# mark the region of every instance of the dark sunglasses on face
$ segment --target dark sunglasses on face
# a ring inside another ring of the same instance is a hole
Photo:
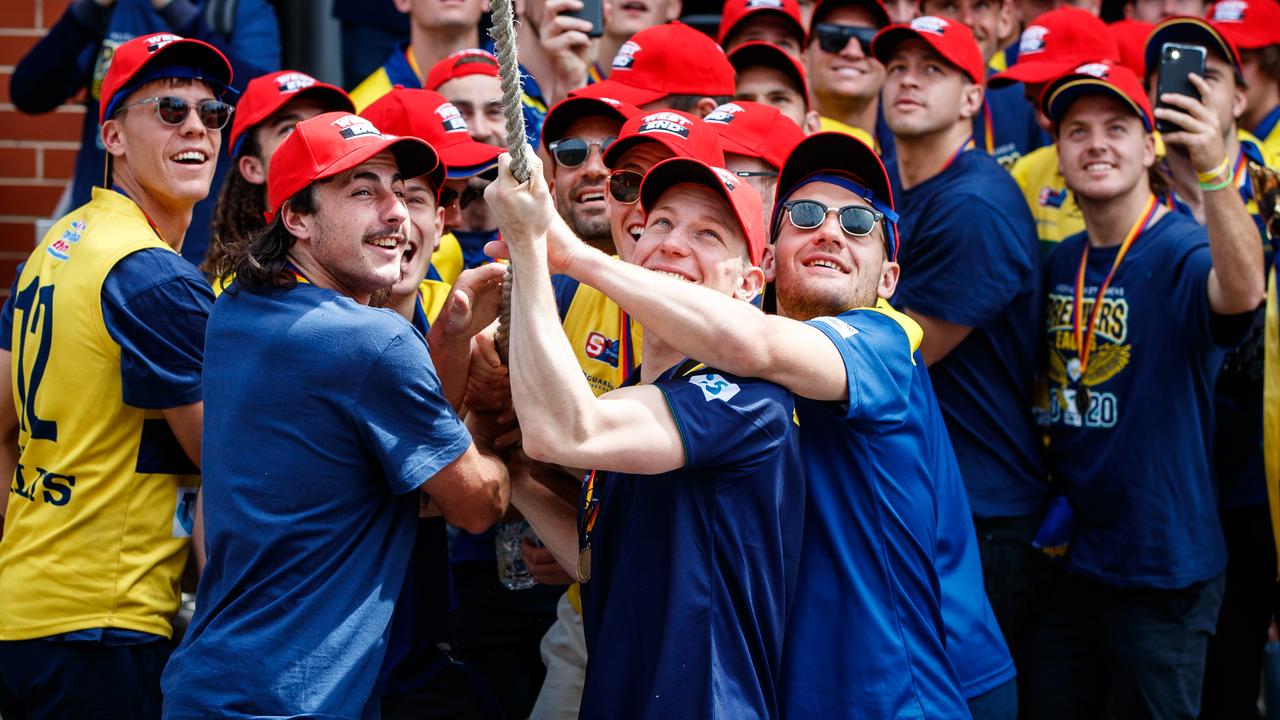
[[[640,193],[640,186],[644,176],[640,172],[626,170],[618,170],[610,174],[607,181],[608,190],[614,200],[623,204],[633,204],[638,201]]]
[[[460,209],[465,209],[480,197],[480,191],[470,185],[468,185],[460,192],[455,189],[447,187],[441,190],[439,197],[439,203],[441,207],[448,207],[457,202]]]
[[[818,23],[814,28],[820,49],[827,53],[838,54],[845,48],[851,39],[857,39],[864,54],[870,56],[870,44],[878,32],[877,28],[869,27],[844,25],[833,23]]]
[[[840,226],[846,234],[855,237],[863,237],[869,235],[877,222],[884,217],[883,213],[863,205],[850,205],[838,208],[829,208],[821,202],[810,200],[793,200],[783,204],[792,225],[800,229],[815,229],[823,223],[827,214],[836,212]]]
[[[598,147],[602,155],[617,138],[610,136],[596,141],[590,142],[578,137],[569,137],[549,143],[548,147],[557,163],[565,167],[573,167],[583,164],[588,158],[592,146]]]
[[[117,113],[126,109],[141,105],[154,103],[159,117],[165,123],[171,125],[182,125],[194,105],[184,98],[173,96],[157,96],[143,99],[117,109]],[[218,100],[209,99],[195,103],[194,108],[201,123],[210,130],[221,129],[227,125],[233,111],[233,106]]]

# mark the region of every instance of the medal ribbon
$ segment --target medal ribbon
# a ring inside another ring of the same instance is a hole
[[[1121,244],[1108,274],[1099,289],[1095,303],[1090,312],[1087,327],[1082,327],[1080,322],[1089,247],[1087,241],[1083,252],[1076,277],[1073,312],[1073,331],[1082,379],[1087,369],[1089,357],[1091,353],[1094,330],[1106,292],[1118,268],[1132,245],[1145,229],[1157,210],[1158,204],[1154,195],[1148,198],[1145,209],[1131,228]]]

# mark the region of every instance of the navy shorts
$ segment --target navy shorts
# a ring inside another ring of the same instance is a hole
[[[79,720],[85,718],[100,720],[147,720],[161,718],[162,700],[159,679],[173,647],[168,639],[158,638],[154,641],[137,644],[115,645],[93,641],[53,641],[41,639],[0,642],[0,715],[6,720]]]

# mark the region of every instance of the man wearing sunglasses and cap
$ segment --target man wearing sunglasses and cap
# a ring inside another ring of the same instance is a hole
[[[888,13],[880,0],[824,0],[816,5],[806,44],[805,60],[815,110],[820,114],[820,130],[850,133],[876,148],[884,155],[892,155],[892,135],[883,124],[880,113],[880,92],[885,79],[883,65],[871,54],[870,45],[878,30],[890,24]]]
[[[11,488],[0,499],[5,518],[4,542],[0,545],[0,713],[7,717],[64,717],[157,718],[160,713],[160,673],[171,650],[172,620],[179,607],[178,583],[188,556],[200,476],[202,414],[202,371],[205,325],[213,298],[207,282],[179,254],[195,203],[207,196],[230,107],[218,99],[231,81],[231,66],[213,46],[169,34],[154,34],[121,44],[102,85],[102,141],[110,158],[110,188],[95,188],[92,200],[58,221],[22,267],[3,310],[3,361],[9,394],[0,407]]]
[[[643,364],[625,386],[596,398],[573,364],[573,351],[562,339],[547,263],[546,233],[556,216],[537,166],[530,184],[517,184],[505,166],[489,198],[511,253],[515,276],[511,344],[512,389],[526,453],[538,460],[594,470],[587,475],[579,517],[582,550],[572,530],[543,538],[566,566],[576,566],[582,584],[588,663],[580,716],[586,718],[641,717],[777,717],[785,622],[791,605],[801,535],[803,491],[791,394],[771,383],[732,376],[684,357],[660,336],[646,332]],[[693,158],[673,158],[654,166],[644,178],[639,199],[648,221],[630,257],[638,266],[697,285],[747,306],[764,284],[758,265],[766,243],[758,193],[735,175]]]
[[[405,577],[423,494],[457,527],[479,533],[505,512],[508,489],[505,465],[472,439],[444,396],[423,336],[394,312],[366,307],[372,296],[400,279],[406,212],[403,178],[421,178],[439,165],[436,152],[421,139],[385,136],[366,119],[339,111],[301,122],[274,154],[268,183],[270,224],[250,245],[237,247],[229,268],[236,274],[210,316],[204,384],[209,398],[205,437],[219,452],[206,458],[204,491],[209,561],[198,589],[196,617],[164,675],[165,718],[292,716],[378,717],[375,685],[386,651],[393,608]]]
[[[1154,115],[1140,81],[1124,67],[1092,62],[1048,85],[1040,107],[1054,125],[1062,171],[1083,213],[1087,232],[1061,242],[1046,261],[1046,337],[1050,471],[1063,485],[1077,520],[1062,574],[1044,618],[1037,625],[1028,668],[1032,718],[1097,717],[1106,706],[1117,717],[1197,717],[1206,647],[1218,615],[1226,556],[1209,453],[1213,443],[1213,384],[1227,347],[1239,342],[1263,294],[1262,251],[1235,187],[1210,172],[1226,153],[1216,114],[1192,98],[1168,93]],[[1154,116],[1182,129],[1165,134],[1166,142],[1186,147],[1195,171],[1210,175],[1204,183],[1205,227],[1157,202],[1147,173],[1155,161]]]

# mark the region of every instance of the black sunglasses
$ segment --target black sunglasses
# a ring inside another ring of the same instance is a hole
[[[791,223],[796,228],[809,230],[817,228],[824,222],[826,215],[833,212],[837,214],[841,228],[846,234],[856,237],[863,237],[869,235],[877,222],[884,217],[883,213],[863,205],[850,205],[838,208],[830,208],[820,202],[812,200],[794,200],[783,203]]]
[[[440,191],[439,200],[440,207],[448,207],[457,202],[460,209],[465,209],[480,197],[480,191],[470,185],[468,185],[460,192],[452,188],[445,187]]]
[[[146,98],[118,108],[116,113],[135,106],[154,103],[159,117],[165,123],[171,125],[181,125],[186,119],[192,107],[192,103],[183,98],[175,96],[160,96]],[[233,110],[232,106],[219,100],[210,99],[196,102],[194,107],[201,123],[210,130],[216,130],[225,127],[229,121]]]
[[[845,48],[851,39],[857,39],[863,53],[869,56],[871,43],[878,32],[877,28],[861,26],[852,26],[825,22],[814,25],[814,32],[817,36],[820,49],[831,54],[838,54]]]
[[[623,204],[633,204],[638,201],[640,194],[640,188],[643,177],[642,173],[626,170],[618,170],[609,175],[607,181],[608,190],[613,199]]]
[[[557,163],[565,167],[573,167],[583,164],[588,159],[591,147],[596,146],[602,155],[617,138],[613,135],[596,141],[590,142],[578,137],[568,137],[549,143],[548,147]]]

